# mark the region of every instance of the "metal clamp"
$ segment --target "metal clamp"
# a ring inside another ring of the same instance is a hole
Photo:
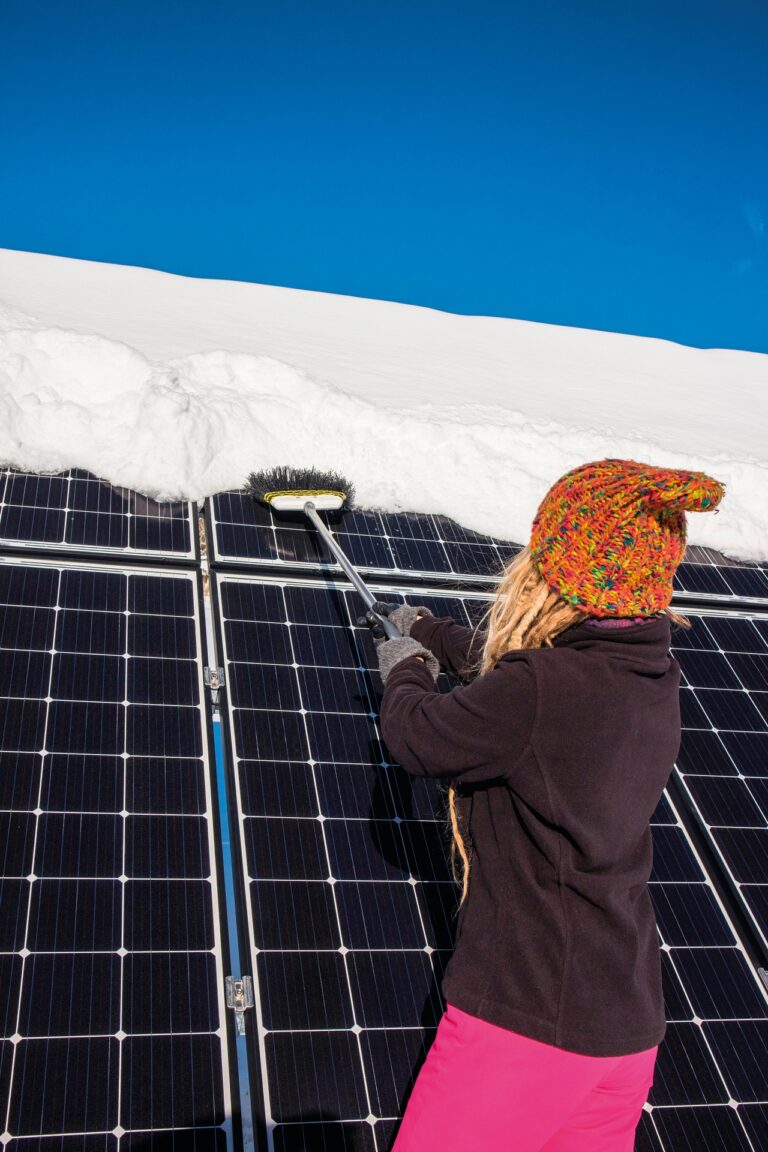
[[[246,1031],[245,1024],[245,1011],[254,1006],[253,983],[249,975],[238,978],[230,976],[225,977],[225,986],[226,1006],[235,1012],[236,1032],[240,1035],[245,1035]]]
[[[220,667],[215,669],[206,666],[204,669],[204,680],[205,686],[209,689],[211,697],[211,702],[214,708],[219,707],[219,696],[220,690],[225,684],[225,676],[224,669]]]

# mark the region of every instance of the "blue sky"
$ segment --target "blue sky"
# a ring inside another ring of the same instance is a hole
[[[0,18],[0,246],[158,268],[189,275],[239,279],[404,301],[460,312],[498,315],[663,337],[695,345],[768,350],[768,151],[766,147],[768,4],[761,0],[232,0],[2,0]]]

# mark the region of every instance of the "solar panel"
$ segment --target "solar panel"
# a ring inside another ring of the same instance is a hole
[[[681,693],[684,732],[677,767],[685,794],[709,838],[722,868],[729,878],[760,938],[768,948],[768,636],[764,630],[766,622],[740,616],[691,616],[693,628],[683,640],[680,633],[673,634],[673,651],[682,668],[684,681]]]
[[[713,550],[695,546],[688,546],[685,561],[678,567],[674,580],[675,591],[709,599],[768,600],[768,569],[764,566],[754,563],[732,560]]]
[[[0,471],[0,546],[16,549],[40,549],[71,552],[121,554],[131,557],[160,555],[192,560],[196,557],[195,517],[193,506],[186,502],[160,502],[128,489],[116,487],[82,470],[70,470],[53,476],[7,470]]]
[[[349,1149],[386,1149],[413,1074],[430,1041],[440,1015],[439,979],[451,943],[456,894],[447,865],[443,794],[437,784],[409,778],[387,760],[376,723],[376,689],[371,679],[368,635],[350,624],[359,607],[346,591],[314,582],[288,584],[220,576],[221,639],[229,688],[230,738],[236,761],[235,783],[255,980],[264,1119],[274,1148],[336,1147],[342,1122]],[[445,609],[463,615],[461,601],[439,597]]]
[[[326,522],[353,563],[367,573],[386,575],[405,571],[412,579],[422,574],[435,579],[487,583],[518,550],[519,546],[467,530],[446,517],[411,513],[390,513],[355,510],[327,517]],[[300,514],[275,513],[238,490],[218,494],[209,501],[208,510],[213,560],[228,564],[297,568],[315,572],[319,564],[338,570],[338,565],[330,564],[316,533]]]
[[[449,877],[443,794],[436,783],[409,777],[390,763],[377,726],[378,684],[369,671],[376,664],[369,635],[351,625],[360,611],[356,597],[340,584],[219,575],[220,637],[229,682],[229,726],[257,998],[259,1086],[270,1149],[343,1146],[349,1149],[386,1149],[441,1013],[439,979],[453,942],[456,889]],[[728,1133],[728,1148],[752,1149],[748,1137],[768,1099],[759,1065],[768,1054],[767,998],[669,797],[663,797],[654,819],[654,870],[651,889],[660,928],[669,1032],[658,1062],[656,1084],[643,1118],[637,1146],[672,1152],[718,1145],[684,1142],[696,1133]],[[407,598],[473,623],[488,600],[417,592]],[[740,1044],[751,1045],[748,1070],[739,1063]],[[402,593],[381,588],[382,599],[402,600]]]
[[[693,846],[672,800],[666,793],[653,819],[654,865],[649,887],[659,928],[667,1031],[657,1059],[654,1081],[638,1132],[637,1148],[679,1152],[690,1149],[750,1149],[761,1147],[747,1137],[764,1128],[768,1107],[768,1084],[764,1070],[768,1049],[768,997]]]
[[[3,1039],[0,1060],[0,1141],[10,1148],[147,1148],[162,1137],[164,1145],[224,1152],[233,1147],[228,1051],[223,1024],[223,963],[213,811],[202,699],[202,665],[196,576],[178,571],[155,572],[0,558],[0,765],[0,821],[3,827],[0,887],[0,1018]]]

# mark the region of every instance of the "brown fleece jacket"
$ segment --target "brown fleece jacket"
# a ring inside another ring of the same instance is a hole
[[[559,635],[551,649],[510,651],[487,673],[445,694],[437,693],[427,667],[414,657],[400,662],[389,675],[381,706],[382,732],[393,757],[411,774],[447,778],[460,786],[460,816],[471,846],[469,893],[458,917],[456,946],[442,984],[446,1000],[470,1014],[563,1049],[592,1056],[618,1056],[654,1047],[665,1035],[660,956],[655,917],[647,885],[653,859],[649,821],[672,768],[680,744],[679,667],[669,654],[670,623],[663,615],[612,631],[588,620]],[[415,623],[410,634],[436,655],[443,669],[465,675],[472,632],[445,618],[428,617]]]

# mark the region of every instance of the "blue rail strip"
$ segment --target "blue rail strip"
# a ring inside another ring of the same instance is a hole
[[[213,716],[213,729],[219,811],[223,877],[226,907],[226,918],[232,975],[238,977],[248,973],[247,960],[244,967],[238,939],[234,874],[231,846],[228,796],[226,783],[224,746],[220,718]],[[250,1091],[248,1055],[246,1037],[236,1035],[236,1053],[244,1152],[255,1152],[253,1120]],[[253,1026],[254,1017],[251,1013],[246,1023]]]

